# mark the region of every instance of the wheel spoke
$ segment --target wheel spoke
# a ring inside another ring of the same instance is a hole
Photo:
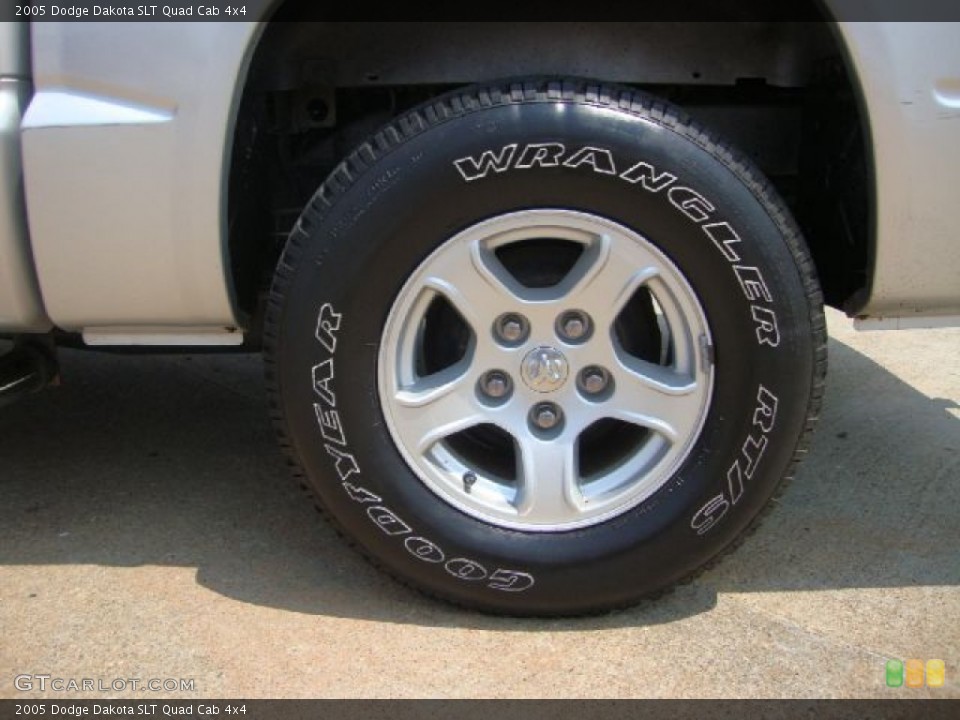
[[[614,373],[615,377],[617,402],[613,406],[613,417],[656,431],[673,444],[689,432],[699,416],[701,400],[696,379],[670,368],[658,365],[630,356],[620,357],[620,367]]]
[[[545,441],[527,435],[519,442],[518,473],[519,486],[515,506],[523,522],[539,524],[555,524],[576,519],[582,511],[581,494],[578,485],[578,481],[575,439]]]
[[[663,485],[690,451],[709,409],[713,367],[699,351],[710,333],[699,301],[671,260],[642,236],[615,222],[576,211],[533,208],[490,218],[460,232],[429,256],[400,292],[381,342],[378,380],[386,424],[401,453],[425,484],[460,510],[495,525],[534,533],[588,527],[635,505]],[[559,284],[543,284],[569,257],[561,243],[577,243],[583,250]],[[633,297],[644,322],[616,322],[626,307],[634,313]],[[456,351],[462,358],[454,365],[424,378],[424,368],[442,367]],[[432,304],[442,297],[458,314],[431,311]],[[623,422],[650,432],[623,432]],[[658,331],[650,325],[650,313],[655,313]]]
[[[494,254],[475,241],[466,246],[464,252],[450,253],[437,258],[431,265],[429,274],[424,281],[424,286],[442,295],[452,304],[480,337],[496,317],[503,313],[516,310],[520,301],[518,295],[520,291],[516,282],[499,261]]]
[[[561,286],[565,290],[566,304],[590,312],[595,317],[608,317],[612,322],[639,287],[659,276],[660,272],[653,260],[638,265],[635,259],[622,257],[617,251],[617,245],[609,235],[602,235],[586,249]]]
[[[477,402],[473,386],[464,367],[465,363],[460,363],[428,377],[420,379],[412,385],[401,389],[394,395],[396,419],[405,437],[409,438],[413,447],[419,452],[424,453],[436,442],[451,435],[484,422],[484,412]]]

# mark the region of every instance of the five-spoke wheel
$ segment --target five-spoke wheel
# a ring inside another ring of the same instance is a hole
[[[500,526],[533,531],[566,530],[601,522],[638,504],[663,485],[686,456],[703,423],[711,400],[712,368],[706,355],[712,342],[703,310],[678,269],[665,255],[635,231],[598,216],[566,210],[541,209],[510,213],[480,222],[446,241],[422,263],[400,292],[385,326],[379,361],[379,395],[389,430],[408,463],[433,492],[466,513]]]

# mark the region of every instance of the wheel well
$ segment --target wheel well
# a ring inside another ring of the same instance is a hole
[[[287,0],[265,29],[254,52],[235,125],[228,203],[231,264],[239,305],[252,316],[249,329],[256,335],[262,302],[286,236],[304,206],[328,173],[365,137],[403,111],[452,87],[504,77],[538,75],[577,76],[632,85],[674,102],[744,151],[772,181],[793,211],[811,248],[828,304],[840,307],[867,286],[871,255],[872,188],[868,129],[846,68],[843,50],[830,22],[656,23],[295,23],[282,21],[285,12],[301,0]]]

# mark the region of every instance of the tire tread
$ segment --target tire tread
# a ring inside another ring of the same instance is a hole
[[[337,197],[347,191],[373,164],[414,137],[431,128],[471,113],[504,106],[541,102],[579,102],[626,112],[686,137],[722,163],[752,191],[781,232],[794,259],[807,300],[811,325],[813,354],[811,390],[803,426],[785,473],[764,508],[734,540],[678,583],[642,597],[638,602],[651,602],[692,581],[721,562],[755,533],[786,491],[807,453],[821,409],[827,373],[827,336],[822,294],[813,261],[800,231],[776,190],[749,158],[675,106],[647,93],[617,85],[574,79],[536,78],[473,86],[448,93],[403,114],[361,144],[333,170],[308,203],[289,236],[277,266],[267,303],[263,332],[265,372],[269,414],[281,448],[295,480],[323,516],[348,545],[360,552],[370,563],[402,584],[426,595],[464,608],[500,615],[546,617],[543,613],[506,612],[479,602],[468,604],[416,584],[388,569],[347,534],[311,489],[292,443],[283,412],[276,357],[281,341],[280,332],[283,310],[283,300],[299,266],[310,228],[321,223]],[[617,607],[588,608],[576,613],[583,616],[603,614],[634,606],[636,601]]]

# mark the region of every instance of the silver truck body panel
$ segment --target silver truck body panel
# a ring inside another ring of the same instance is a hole
[[[88,340],[100,344],[238,342],[241,335],[230,279],[225,210],[228,171],[235,114],[248,63],[263,25],[251,22],[197,23],[43,23],[32,25],[34,95],[23,123],[22,140],[31,241],[45,308],[56,326],[84,332]],[[891,328],[915,323],[922,317],[939,323],[960,315],[960,246],[954,232],[960,159],[960,27],[952,23],[843,23],[838,23],[869,118],[876,186],[875,248],[872,287],[851,310]],[[0,331],[22,327],[0,315]],[[3,265],[16,253],[0,246]],[[32,295],[22,288],[14,292],[21,302]],[[12,302],[0,291],[0,312]]]
[[[30,95],[27,25],[22,23],[0,23],[0,329],[28,332],[43,332],[52,327],[41,301],[26,224],[21,162],[20,123]]]
[[[880,319],[960,316],[960,238],[958,232],[960,173],[960,23],[928,23],[852,22],[839,25],[859,83],[869,117],[876,187],[875,248],[872,284],[864,303],[854,309],[857,315]],[[885,327],[906,327],[910,324],[894,323]]]
[[[35,94],[23,122],[23,144],[30,228],[43,297],[51,318],[60,328],[90,332],[101,341],[116,332],[117,344],[129,343],[133,327],[153,336],[164,329],[176,341],[178,328],[188,327],[187,336],[209,335],[211,344],[236,341],[239,319],[232,300],[225,225],[226,183],[234,115],[257,25],[253,23],[43,23],[33,24],[33,70]]]
[[[854,329],[861,331],[898,330],[913,329],[932,329],[954,327],[960,327],[960,315],[918,315],[914,316],[892,316],[858,317],[854,319]]]
[[[120,100],[101,98],[85,93],[73,90],[48,90],[39,94],[31,104],[29,117],[24,120],[22,128],[26,130],[46,128],[121,125],[145,125],[170,122],[174,119],[174,109],[145,107]]]
[[[216,331],[208,327],[191,327],[187,326],[165,327],[136,326],[132,327],[111,326],[107,327],[84,327],[82,335],[84,343],[90,346],[155,346],[162,347],[185,346],[241,346],[244,338],[241,331],[229,332]]]
[[[25,79],[29,77],[30,60],[29,55],[29,27],[27,23],[21,22],[2,22],[0,26],[0,76],[9,77],[17,77]]]

